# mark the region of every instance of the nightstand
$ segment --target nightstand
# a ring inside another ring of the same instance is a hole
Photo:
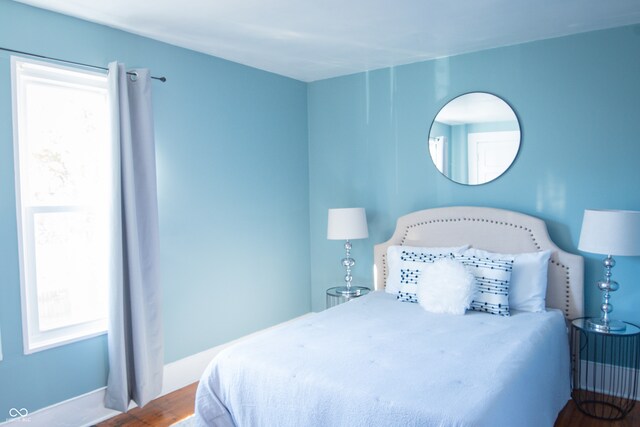
[[[594,330],[588,327],[586,317],[571,321],[571,381],[572,397],[580,411],[595,418],[606,420],[618,420],[623,418],[633,409],[638,389],[638,371],[640,367],[640,327],[625,321],[626,330],[605,332]]]
[[[330,308],[332,307],[359,297],[366,294],[370,292],[370,288],[359,286],[351,286],[351,290],[355,293],[346,295],[336,291],[340,288],[345,288],[342,286],[340,287],[334,287],[327,289],[326,294],[326,308]]]

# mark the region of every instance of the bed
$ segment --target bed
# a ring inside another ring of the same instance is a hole
[[[196,422],[202,426],[483,426],[553,426],[558,413],[570,398],[570,372],[566,319],[582,316],[583,262],[581,257],[562,251],[550,240],[545,223],[540,219],[512,211],[477,207],[449,207],[419,211],[400,217],[392,238],[374,248],[374,292],[346,303],[269,330],[226,349],[216,356],[202,375],[196,398]],[[547,251],[546,309],[538,312],[512,310],[510,317],[471,310],[462,315],[431,313],[418,304],[399,302],[399,295],[389,292],[395,274],[388,258],[394,250],[468,246],[476,250],[518,256]]]

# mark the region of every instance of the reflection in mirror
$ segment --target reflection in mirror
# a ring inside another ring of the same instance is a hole
[[[476,185],[490,182],[504,173],[514,161],[519,149],[521,133],[518,120],[513,110],[504,100],[492,94],[481,92],[475,92],[458,96],[445,105],[434,119],[429,134],[429,152],[432,160],[439,171],[450,179],[461,184]]]

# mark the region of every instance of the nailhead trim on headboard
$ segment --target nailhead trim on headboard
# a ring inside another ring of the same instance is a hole
[[[550,263],[555,265],[565,270],[565,305],[564,312],[566,317],[570,317],[570,271],[569,267],[554,260],[550,258]]]
[[[468,221],[477,222],[487,222],[492,224],[503,225],[511,227],[518,229],[522,229],[528,232],[531,239],[533,243],[538,250],[541,248],[536,239],[531,229],[524,226],[502,221],[498,221],[484,218],[473,218],[464,217],[460,218],[442,219],[437,219],[426,221],[419,222],[414,224],[411,224],[406,227],[404,235],[402,239],[402,245],[405,241],[409,232],[409,229],[434,223],[449,222]]]
[[[383,265],[383,275],[385,287],[386,289],[386,280],[388,276],[387,265],[386,253],[382,255]]]

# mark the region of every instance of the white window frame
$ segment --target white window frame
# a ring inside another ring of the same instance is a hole
[[[46,331],[41,331],[39,326],[37,294],[35,279],[35,251],[33,240],[25,241],[25,227],[29,236],[33,236],[34,218],[37,213],[58,212],[72,212],[79,209],[79,206],[30,206],[23,209],[21,187],[20,135],[25,133],[24,123],[20,123],[19,117],[24,114],[24,104],[18,101],[22,95],[19,82],[18,67],[23,66],[30,67],[29,78],[40,77],[74,86],[80,84],[84,87],[93,87],[100,90],[108,91],[108,82],[105,74],[19,57],[11,56],[13,126],[14,132],[14,167],[18,237],[18,245],[20,272],[23,345],[25,355],[93,337],[106,334],[108,322],[107,316],[98,320],[61,327]],[[37,67],[46,67],[69,73],[66,77],[50,72],[45,68]]]

